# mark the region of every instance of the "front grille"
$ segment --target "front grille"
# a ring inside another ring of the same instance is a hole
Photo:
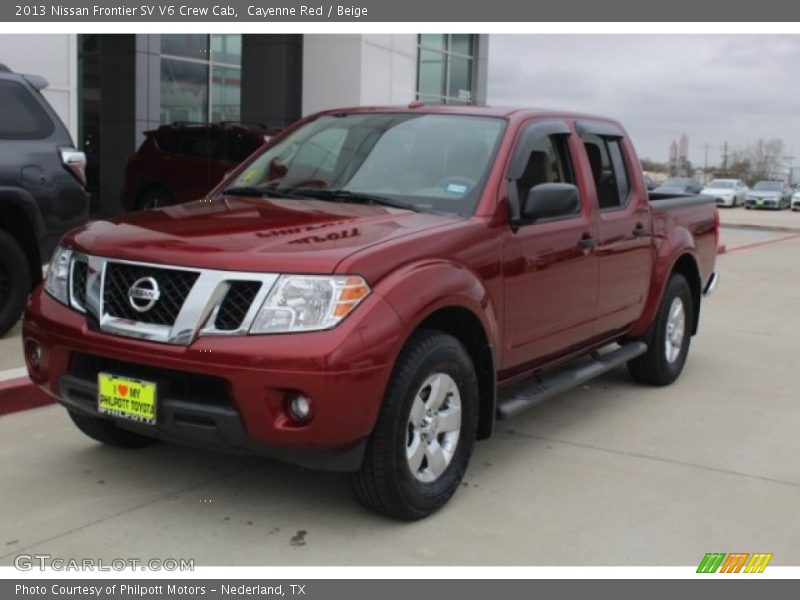
[[[106,314],[116,317],[148,323],[169,326],[173,325],[187,297],[199,274],[194,272],[108,262],[106,266],[103,297],[104,307]],[[132,307],[128,296],[129,290],[136,281],[150,276],[157,282],[160,294],[159,298],[149,310],[140,313]]]
[[[73,264],[72,269],[72,275],[71,290],[73,303],[79,307],[85,310],[86,302],[86,293],[88,265],[85,260],[76,259]]]
[[[232,281],[228,290],[219,307],[214,324],[215,328],[219,330],[232,331],[238,329],[241,325],[261,286],[261,282],[255,281]]]

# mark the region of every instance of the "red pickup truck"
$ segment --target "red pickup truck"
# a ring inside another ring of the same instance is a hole
[[[719,222],[713,199],[701,196],[649,197],[634,149],[621,126],[610,119],[554,111],[412,105],[407,107],[359,108],[330,111],[307,117],[279,135],[200,201],[91,223],[66,235],[51,261],[46,281],[29,298],[22,335],[30,378],[60,400],[79,429],[97,441],[135,448],[159,439],[225,450],[268,455],[312,467],[350,472],[355,495],[368,508],[399,519],[418,520],[443,506],[458,488],[477,440],[490,437],[496,418],[506,418],[624,363],[634,378],[647,384],[668,385],[680,375],[699,320],[701,298],[716,287],[715,263]]]

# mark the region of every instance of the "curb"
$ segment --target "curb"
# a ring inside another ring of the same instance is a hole
[[[3,381],[0,381],[0,416],[2,416],[31,409],[54,404],[56,400],[37,386],[26,376]]]
[[[720,226],[723,229],[737,229],[744,230],[767,231],[783,233],[800,233],[800,228],[769,225],[743,224],[729,223],[730,224],[721,223]]]

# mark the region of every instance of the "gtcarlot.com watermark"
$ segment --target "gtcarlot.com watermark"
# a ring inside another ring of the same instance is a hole
[[[137,571],[155,571],[178,572],[194,571],[194,559],[178,558],[151,558],[147,559],[131,558],[115,558],[111,559],[91,558],[71,558],[55,557],[50,554],[18,554],[14,560],[14,565],[17,570],[24,571],[38,570],[71,571],[94,571],[103,572],[132,570]]]

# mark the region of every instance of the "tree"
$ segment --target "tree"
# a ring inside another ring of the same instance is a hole
[[[773,179],[783,180],[786,176],[786,167],[784,163],[784,155],[786,146],[783,140],[776,138],[766,140],[761,138],[752,143],[735,149],[731,152],[728,170],[718,172],[716,176],[742,179],[751,185],[757,181]]]

